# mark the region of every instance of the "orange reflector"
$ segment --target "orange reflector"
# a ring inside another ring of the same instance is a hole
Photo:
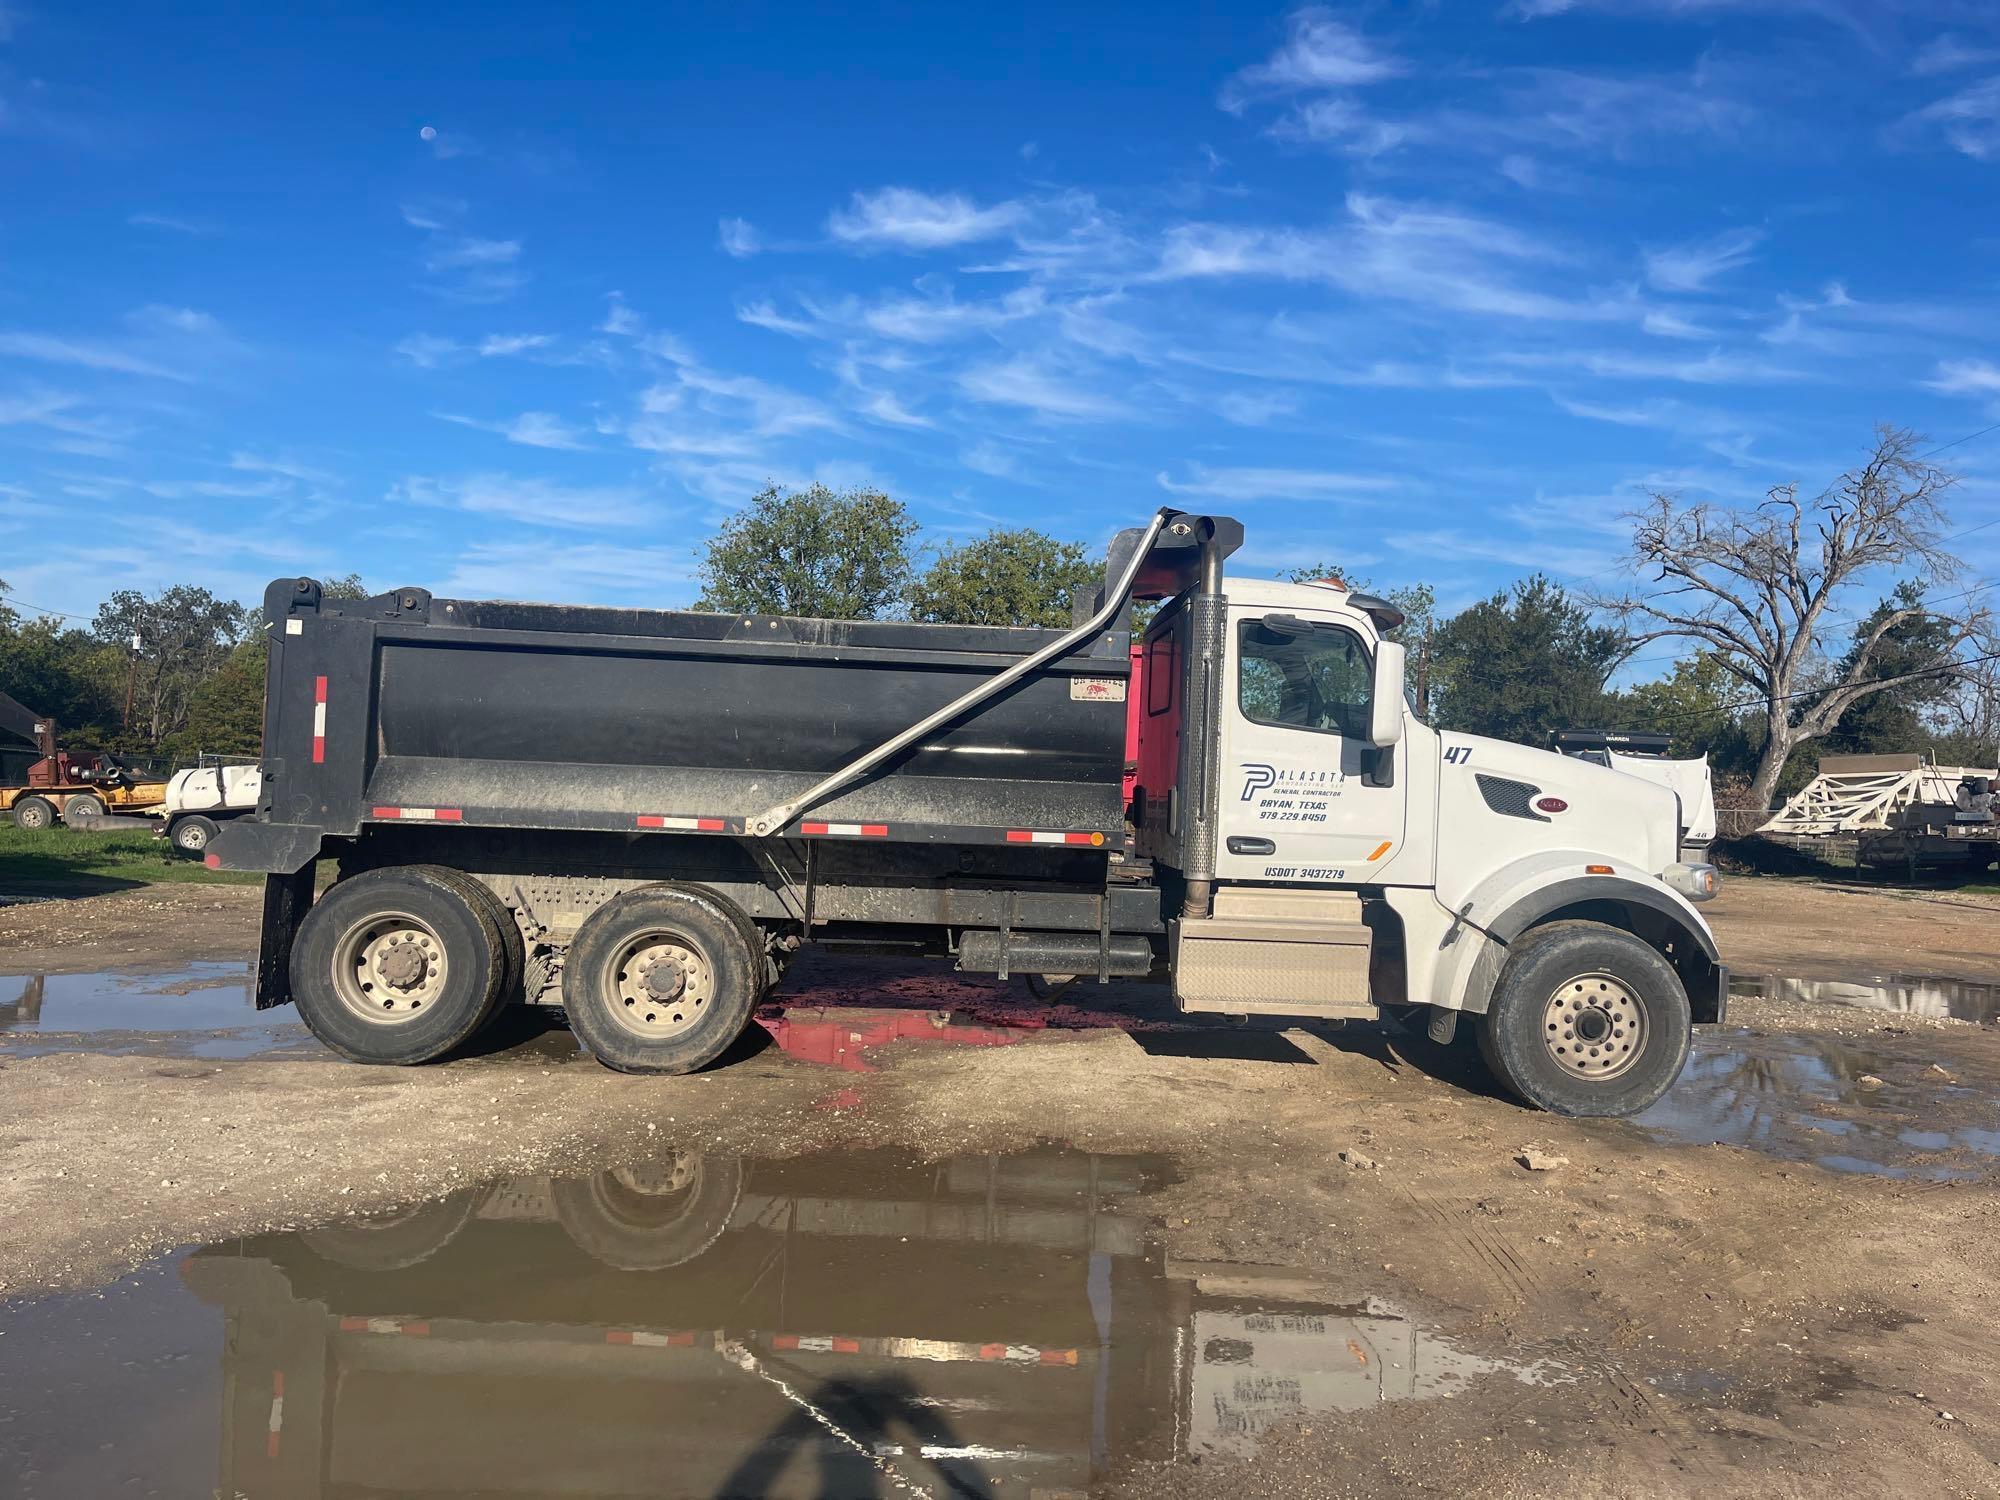
[[[1589,864],[1585,866],[1586,873],[1592,874],[1607,875],[1614,874],[1613,866],[1602,864]]]
[[[1392,846],[1392,841],[1384,841],[1376,847],[1372,853],[1366,858],[1369,863],[1380,859]]]

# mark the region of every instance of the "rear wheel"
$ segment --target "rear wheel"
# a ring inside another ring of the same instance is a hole
[[[1659,1099],[1679,1076],[1691,1046],[1691,1007],[1678,974],[1662,955],[1632,933],[1592,923],[1560,923],[1528,933],[1514,946],[1479,1028],[1480,1050],[1499,1081],[1533,1107],[1570,1116],[1621,1117],[1639,1113]]]
[[[354,1224],[327,1227],[302,1233],[303,1243],[323,1258],[348,1269],[376,1272],[402,1269],[425,1261],[452,1241],[472,1216],[478,1195],[474,1189],[450,1197],[370,1217]]]
[[[719,1057],[744,1030],[762,987],[761,963],[754,963],[740,923],[719,897],[687,889],[655,886],[628,891],[599,907],[581,926],[564,962],[563,1001],[573,1031],[600,1063],[620,1071],[680,1074],[695,1071]]]
[[[106,806],[102,799],[93,793],[79,793],[68,796],[63,805],[63,817],[66,822],[74,822],[79,819],[86,819],[102,816],[106,811]]]
[[[625,1271],[655,1271],[684,1263],[708,1248],[726,1229],[740,1197],[743,1173],[740,1157],[679,1153],[661,1162],[599,1172],[587,1178],[557,1179],[551,1186],[557,1217],[574,1243],[598,1261]]]
[[[189,815],[175,819],[169,829],[169,841],[178,851],[195,856],[201,856],[220,828],[214,821],[202,815]]]
[[[39,830],[52,827],[57,819],[54,804],[47,799],[37,796],[26,796],[15,802],[11,812],[12,820],[17,827],[26,830]]]
[[[507,971],[507,953],[497,923],[455,872],[426,865],[368,871],[338,883],[316,902],[301,922],[291,961],[291,989],[302,1020],[324,1044],[354,1061],[405,1065],[433,1060],[461,1044],[485,1022],[498,1000]]]

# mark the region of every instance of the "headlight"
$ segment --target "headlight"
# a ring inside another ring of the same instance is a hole
[[[1719,886],[1719,873],[1714,865],[1701,863],[1676,863],[1666,867],[1662,877],[1668,886],[1694,902],[1702,902],[1711,899],[1717,894]]]

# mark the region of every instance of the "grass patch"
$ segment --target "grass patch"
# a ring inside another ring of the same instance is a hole
[[[255,873],[210,871],[200,860],[177,854],[165,839],[146,831],[126,830],[95,833],[59,826],[29,832],[0,821],[0,885],[62,886],[83,890],[101,890],[121,885],[163,883],[252,884],[263,878]]]

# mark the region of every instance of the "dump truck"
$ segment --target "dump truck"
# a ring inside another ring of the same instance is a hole
[[[111,753],[73,752],[60,747],[56,722],[49,716],[37,714],[6,693],[0,691],[0,728],[34,744],[34,759],[24,766],[17,781],[11,774],[0,782],[0,809],[21,829],[38,830],[73,821],[80,823],[111,813],[142,813],[159,806],[165,800],[166,782]]]
[[[1225,576],[1244,531],[1235,519],[1165,509],[1113,539],[1103,580],[1069,631],[451,600],[411,587],[364,601],[330,600],[311,578],[278,580],[264,596],[269,659],[259,808],[218,831],[204,856],[212,867],[265,874],[257,1003],[293,1003],[315,1036],[357,1062],[417,1064],[459,1048],[506,1004],[558,1006],[583,1045],[614,1070],[683,1074],[719,1059],[804,944],[951,957],[967,973],[1165,980],[1184,1012],[1292,1022],[1403,1019],[1447,1044],[1466,1015],[1497,1078],[1532,1106],[1579,1115],[1628,1115],[1658,1099],[1684,1066],[1693,1026],[1724,1019],[1728,974],[1696,903],[1715,892],[1714,869],[1681,861],[1676,798],[1668,789],[1546,751],[1429,727],[1407,703],[1394,607],[1343,587]],[[1133,602],[1161,601],[1132,652]],[[338,879],[317,890],[319,861],[337,860]]]

